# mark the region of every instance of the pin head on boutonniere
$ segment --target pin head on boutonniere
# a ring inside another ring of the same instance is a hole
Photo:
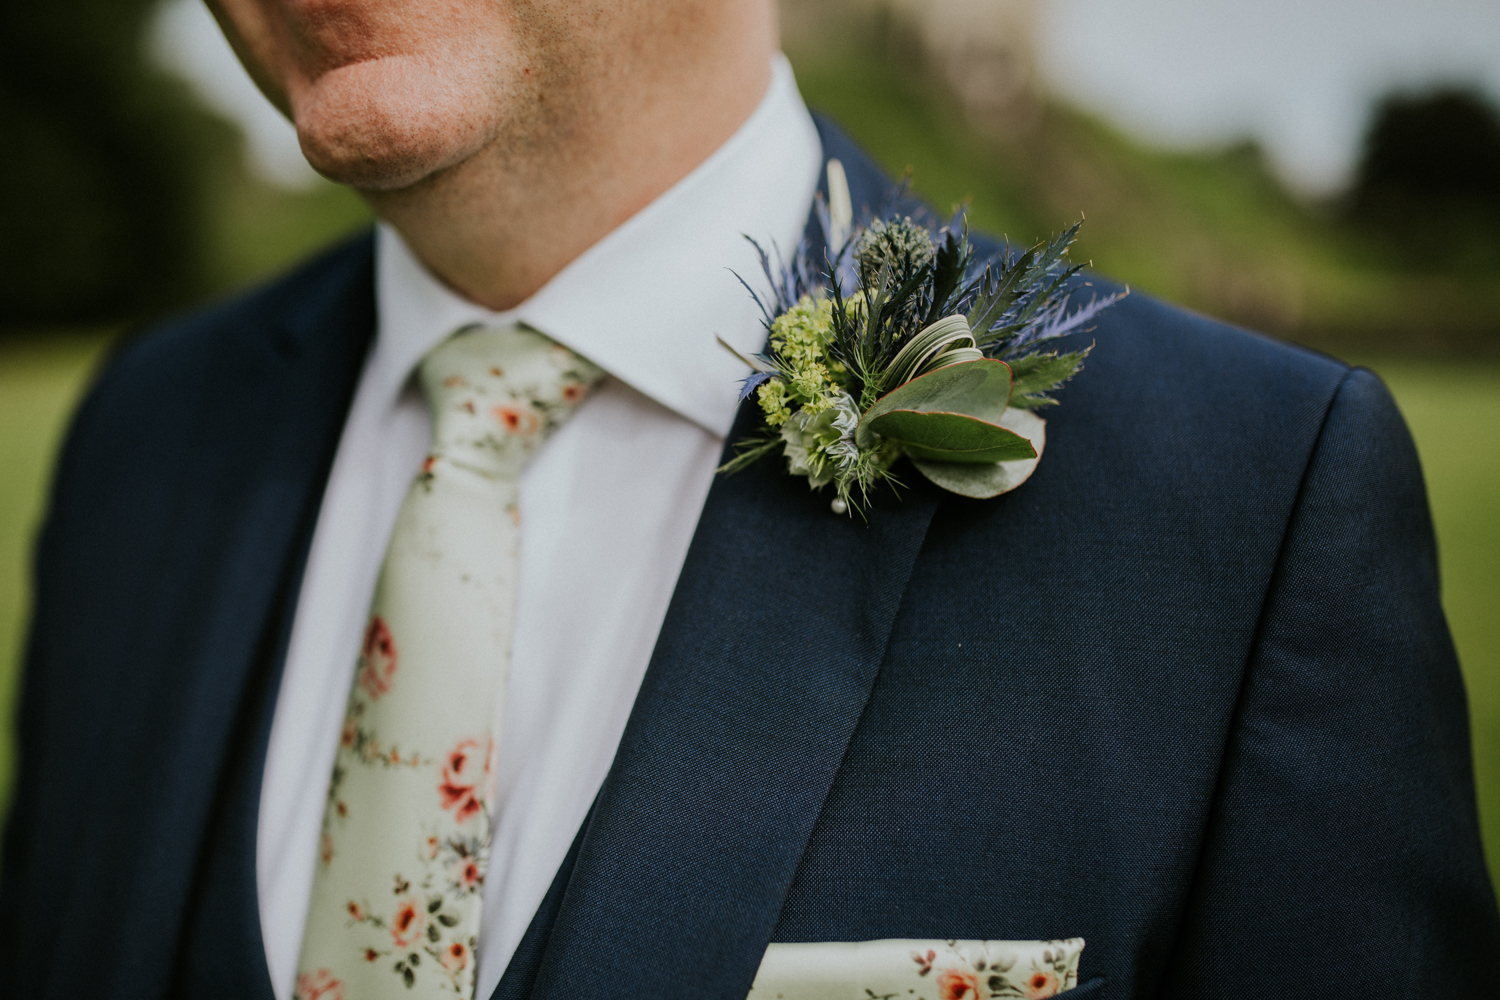
[[[973,498],[989,498],[1019,487],[1036,467],[1045,443],[1045,421],[1035,412],[1057,402],[1051,395],[1079,370],[1091,347],[1065,353],[1047,349],[1047,342],[1079,330],[1120,296],[1112,293],[1068,310],[1080,268],[1065,259],[1080,225],[1023,253],[977,264],[964,222],[935,229],[907,217],[874,218],[855,228],[842,166],[829,161],[829,200],[816,204],[828,247],[823,261],[814,263],[805,244],[787,262],[756,247],[772,291],[765,297],[750,289],[764,315],[769,347],[760,355],[735,354],[754,370],[744,381],[741,398],[755,397],[762,419],[760,429],[737,442],[737,455],[718,470],[729,474],[779,452],[791,474],[805,477],[814,491],[832,485],[834,513],[860,512],[881,482],[900,485],[894,466],[904,456],[918,473],[945,490]]]

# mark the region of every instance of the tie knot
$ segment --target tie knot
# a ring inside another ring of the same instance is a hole
[[[492,328],[477,325],[463,328],[426,355],[418,370],[433,422],[431,453],[425,471],[432,472],[435,460],[447,461],[490,478],[515,478],[549,434],[563,424],[603,373],[597,366],[541,334],[519,326]]]

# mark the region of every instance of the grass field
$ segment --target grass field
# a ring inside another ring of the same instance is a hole
[[[1492,877],[1500,885],[1500,366],[1452,363],[1382,362],[1377,359],[1359,359],[1383,376],[1401,406],[1422,458],[1439,543],[1444,603],[1467,683],[1481,816]]]
[[[42,338],[12,338],[0,341],[0,587],[0,721],[0,801],[8,802],[12,770],[11,721],[28,607],[28,576],[32,541],[44,504],[51,464],[69,416],[107,342],[98,332],[61,333]]]
[[[1492,872],[1500,873],[1500,366],[1362,359],[1381,374],[1393,390],[1411,426],[1423,459],[1442,553],[1444,598],[1468,684],[1481,809]],[[26,567],[32,536],[42,509],[50,465],[69,413],[106,344],[104,336],[83,333],[0,342],[0,491],[0,719],[6,720],[0,755],[0,801],[7,795],[11,773],[10,719],[27,602]]]

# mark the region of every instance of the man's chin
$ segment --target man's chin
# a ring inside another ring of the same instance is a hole
[[[483,87],[463,87],[464,81],[447,78],[429,63],[402,56],[359,62],[327,72],[291,99],[301,148],[311,165],[325,177],[366,191],[393,190],[409,186],[438,171],[463,161],[483,147],[492,135],[491,106]]]

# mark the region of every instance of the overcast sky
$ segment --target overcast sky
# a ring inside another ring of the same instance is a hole
[[[1047,86],[1148,141],[1179,147],[1213,145],[1253,136],[1265,145],[1284,178],[1307,191],[1328,191],[1346,181],[1374,98],[1395,86],[1421,87],[1437,82],[1477,83],[1500,99],[1500,0],[1039,0],[1043,14],[1039,43],[1042,74]],[[253,161],[261,175],[293,186],[311,179],[290,127],[254,90],[199,0],[166,0],[150,44],[158,59],[188,77],[210,104],[241,123],[249,136]]]
[[[1040,39],[1042,74],[1051,88],[1144,138],[1176,146],[1221,143],[1249,135],[1261,140],[1287,180],[1316,191],[1337,187],[1348,177],[1374,100],[1392,87],[1424,87],[1436,82],[1477,83],[1493,97],[1500,97],[1500,0],[1040,0],[1045,19]]]

